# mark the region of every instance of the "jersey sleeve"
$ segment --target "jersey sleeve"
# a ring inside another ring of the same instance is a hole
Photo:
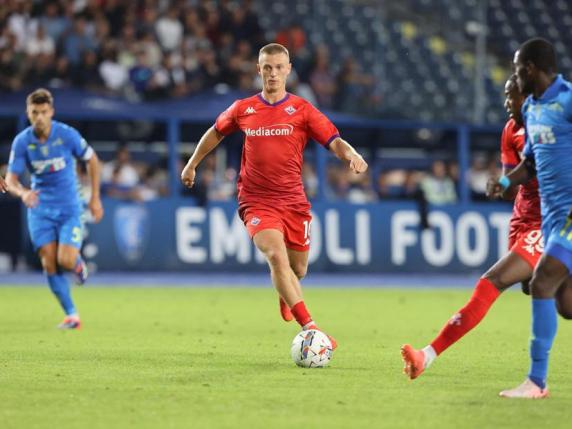
[[[512,123],[508,122],[503,130],[501,138],[501,160],[502,164],[505,169],[511,169],[515,167],[519,164],[520,160],[519,152],[523,146],[523,136],[513,132]]]
[[[335,126],[325,115],[308,102],[307,106],[306,123],[309,136],[320,144],[325,147],[329,147],[329,144],[336,138],[340,136],[338,129]]]
[[[8,167],[8,172],[13,173],[19,175],[23,174],[26,168],[26,146],[24,141],[20,138],[16,137],[12,144],[9,160]]]
[[[522,116],[524,125],[524,144],[523,157],[534,160],[534,155],[526,127],[527,121],[527,114],[529,103],[527,98],[523,104],[521,111]]]
[[[234,132],[239,130],[237,119],[238,105],[240,101],[237,100],[217,117],[214,127],[222,135],[226,136]]]
[[[70,128],[66,140],[72,152],[73,156],[84,161],[87,161],[93,156],[94,152],[90,145],[87,142],[80,134],[76,129]]]

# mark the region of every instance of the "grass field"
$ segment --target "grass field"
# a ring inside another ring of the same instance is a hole
[[[300,369],[291,362],[289,354],[290,342],[298,328],[280,321],[275,293],[268,289],[96,288],[75,289],[75,296],[85,327],[79,332],[60,332],[53,327],[60,321],[60,311],[46,288],[0,287],[0,428],[319,428],[400,428],[569,427],[572,380],[570,353],[572,342],[572,323],[562,321],[552,354],[550,383],[552,398],[540,401],[507,400],[497,397],[498,391],[522,382],[528,369],[529,299],[520,293],[508,293],[500,299],[482,325],[441,357],[420,379],[410,383],[402,374],[399,347],[405,341],[421,347],[434,336],[444,322],[466,300],[469,290],[307,289],[306,302],[322,328],[334,335],[340,344],[328,369]]]

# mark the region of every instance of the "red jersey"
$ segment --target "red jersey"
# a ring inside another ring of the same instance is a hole
[[[537,179],[533,179],[525,184],[520,186],[513,207],[513,214],[511,220],[511,231],[515,229],[540,229],[541,219],[540,202]],[[504,168],[508,170],[512,169],[518,165],[521,161],[525,143],[525,131],[524,127],[518,124],[511,118],[506,124],[503,130],[501,141],[501,160]]]
[[[228,109],[219,115],[215,123],[215,129],[224,136],[239,130],[246,134],[242,154],[241,167],[238,183],[238,201],[241,206],[261,204],[276,206],[295,206],[299,209],[309,209],[310,206],[304,192],[301,173],[303,162],[303,151],[310,137],[326,148],[340,133],[328,118],[307,101],[297,96],[287,93],[283,99],[273,104],[268,103],[260,94],[248,98],[235,101]]]

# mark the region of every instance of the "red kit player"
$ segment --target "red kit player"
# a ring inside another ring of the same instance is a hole
[[[541,218],[537,179],[533,179],[520,187],[515,199],[509,234],[509,253],[502,258],[479,279],[472,296],[466,305],[455,314],[451,318],[431,344],[418,351],[408,344],[402,346],[401,352],[404,363],[404,372],[411,379],[417,378],[433,361],[438,356],[478,324],[484,317],[501,292],[517,283],[522,282],[524,292],[528,294],[528,282],[543,251],[543,242],[540,228]],[[526,97],[519,92],[515,76],[511,76],[505,86],[505,106],[510,117],[503,130],[501,144],[501,156],[504,175],[520,163],[525,142],[525,133],[521,113],[521,107]],[[489,196],[498,196],[501,190],[494,186],[497,182],[490,179],[488,186]]]
[[[274,43],[265,46],[260,50],[257,67],[263,82],[263,91],[254,96],[236,101],[218,117],[214,125],[202,136],[196,149],[182,172],[181,179],[185,187],[193,186],[197,167],[203,158],[218,145],[225,136],[237,131],[244,131],[245,137],[238,187],[239,214],[256,246],[265,256],[270,268],[272,281],[280,296],[280,308],[283,319],[289,321],[295,318],[303,329],[317,329],[303,301],[300,280],[307,272],[311,222],[310,207],[304,192],[301,175],[304,149],[310,138],[329,149],[355,173],[364,173],[368,166],[360,154],[349,144],[340,137],[338,131],[329,119],[308,102],[301,98],[286,92],[286,81],[291,69],[288,50],[284,46]],[[332,338],[334,349],[336,344]]]

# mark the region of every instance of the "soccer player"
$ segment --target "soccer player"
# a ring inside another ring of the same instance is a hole
[[[523,282],[523,289],[527,294],[528,282],[542,253],[543,247],[542,235],[540,229],[541,215],[537,180],[532,180],[513,190],[519,193],[504,196],[515,200],[509,233],[509,253],[503,257],[479,279],[472,296],[466,305],[454,314],[435,339],[420,351],[407,344],[401,347],[401,351],[405,373],[411,380],[419,377],[437,357],[481,322],[490,308],[502,292],[516,283]],[[521,108],[525,98],[516,82],[516,76],[512,75],[505,84],[505,106],[510,117],[503,130],[501,141],[501,159],[503,167],[503,175],[507,174],[520,163],[525,141],[525,132],[522,121]],[[492,186],[497,182],[490,180]]]
[[[86,162],[91,182],[91,197],[88,206],[96,223],[104,216],[100,196],[99,161],[94,151],[74,128],[52,119],[54,114],[53,98],[50,92],[44,89],[38,89],[27,96],[27,115],[31,125],[16,136],[12,145],[6,181],[10,192],[21,199],[27,208],[28,227],[32,242],[38,253],[51,290],[58,300],[65,313],[65,318],[58,327],[62,329],[79,329],[81,325],[79,315],[71,297],[69,281],[61,270],[74,271],[78,284],[84,284],[88,274],[86,265],[79,253],[82,242],[81,208],[76,171],[76,159]],[[31,175],[31,189],[24,187],[18,178],[28,169]]]
[[[530,285],[532,300],[532,338],[530,344],[531,367],[526,380],[516,388],[500,392],[500,396],[511,398],[543,398],[548,396],[547,379],[549,353],[557,331],[557,311],[566,319],[572,318],[572,218],[572,132],[572,84],[558,74],[555,51],[550,42],[536,37],[525,42],[514,55],[514,66],[520,90],[531,94],[525,101],[522,110],[527,135],[523,161],[512,171],[498,180],[497,191],[503,189],[508,192],[536,175],[539,183],[542,212],[542,229],[545,240],[544,254],[535,269]]]
[[[303,152],[309,137],[330,150],[355,173],[364,173],[368,166],[362,157],[351,145],[341,138],[336,128],[329,119],[308,102],[286,91],[286,80],[292,69],[288,51],[283,45],[272,43],[260,49],[257,68],[264,87],[260,94],[236,101],[218,117],[214,125],[206,131],[184,169],[181,176],[182,182],[189,187],[193,186],[197,167],[203,158],[218,145],[225,135],[241,130],[245,133],[245,140],[238,186],[239,214],[256,246],[265,256],[270,268],[272,281],[280,297],[280,306],[283,319],[290,322],[294,317],[303,329],[316,329],[316,325],[305,305],[299,280],[307,273],[311,220],[310,205],[304,193],[301,175]]]

